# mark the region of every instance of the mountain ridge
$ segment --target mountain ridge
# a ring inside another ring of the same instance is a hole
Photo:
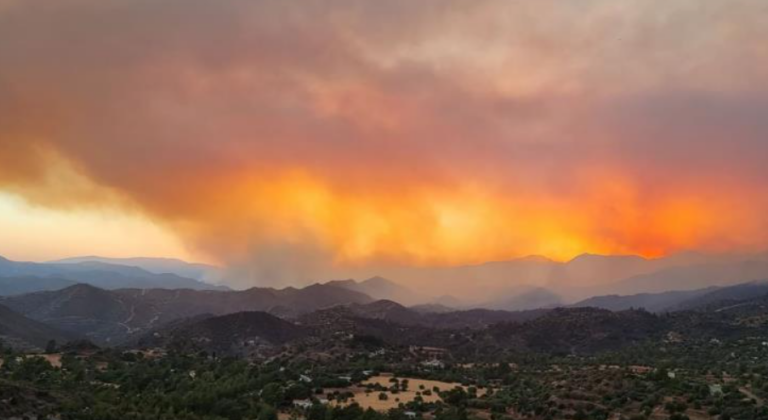
[[[35,291],[54,290],[62,284],[51,285],[51,278],[70,281],[74,283],[87,283],[104,289],[115,289],[132,287],[139,288],[180,288],[221,290],[225,288],[189,278],[183,277],[170,273],[158,274],[150,272],[139,267],[113,264],[97,261],[86,261],[67,263],[42,263],[13,261],[0,256],[0,279],[5,279],[6,287],[0,288],[0,292],[20,287],[27,291]],[[12,279],[24,279],[24,286],[10,284]]]
[[[315,284],[302,289],[290,288],[281,289],[253,288],[242,291],[196,290],[188,289],[126,289],[108,290],[85,284],[77,284],[57,291],[44,291],[0,298],[0,302],[23,315],[52,325],[63,330],[86,336],[98,344],[115,344],[129,339],[133,336],[176,320],[206,314],[217,316],[246,311],[265,311],[289,318],[298,316],[304,313],[336,305],[354,303],[371,303],[373,299],[361,293],[334,287]]]
[[[74,264],[86,262],[99,262],[114,265],[130,266],[139,268],[155,274],[175,274],[181,277],[185,277],[200,281],[208,281],[217,280],[220,276],[221,267],[202,263],[189,262],[176,258],[154,257],[106,257],[94,255],[65,258],[46,262],[49,264]]]

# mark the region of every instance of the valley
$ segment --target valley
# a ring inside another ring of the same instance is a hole
[[[550,306],[537,298],[547,293],[524,292],[519,299],[534,302],[526,309],[451,308],[440,304],[421,303],[408,306],[391,299],[405,293],[400,286],[379,277],[367,282],[346,281],[280,289],[256,287],[244,290],[137,288],[106,289],[79,283],[56,289],[0,296],[0,403],[0,418],[54,415],[63,419],[274,419],[341,420],[361,416],[371,420],[401,420],[646,419],[767,418],[768,333],[768,282],[757,281],[655,293],[594,296],[579,302]]]

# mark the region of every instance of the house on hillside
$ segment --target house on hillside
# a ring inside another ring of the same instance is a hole
[[[435,359],[430,359],[432,360],[425,361],[420,364],[425,367],[441,369],[445,367],[445,365],[442,361]]]

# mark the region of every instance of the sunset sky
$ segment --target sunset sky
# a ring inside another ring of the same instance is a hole
[[[684,250],[719,252],[768,250],[768,3],[764,0],[398,0],[376,1],[344,0],[0,0],[0,255],[16,259],[42,260],[87,254],[114,256],[169,256],[227,265],[269,266],[271,273],[303,267],[307,271],[376,265],[460,265],[538,254],[562,261],[582,253],[664,255]]]

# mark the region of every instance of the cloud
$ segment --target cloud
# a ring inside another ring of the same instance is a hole
[[[688,248],[765,247],[766,197],[760,191],[766,180],[766,92],[754,89],[768,81],[768,58],[760,45],[768,30],[762,1],[592,1],[584,2],[448,1],[326,2],[242,1],[5,0],[0,5],[0,187],[48,207],[108,205],[135,207],[174,230],[201,252],[223,261],[257,268],[255,277],[283,282],[335,267],[373,263],[458,264],[539,252],[562,258],[581,252],[637,252],[652,255]],[[50,182],[66,171],[78,182]]]

